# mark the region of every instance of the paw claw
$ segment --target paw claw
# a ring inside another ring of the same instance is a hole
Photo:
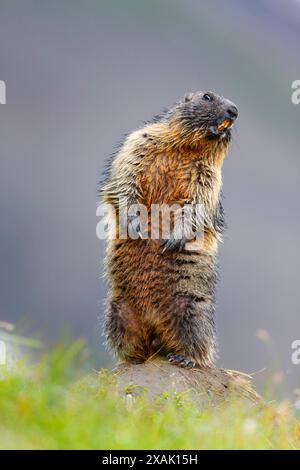
[[[173,354],[172,353],[167,355],[167,358],[170,363],[178,366],[184,368],[193,368],[195,367],[195,363],[193,360],[183,357],[185,356]]]

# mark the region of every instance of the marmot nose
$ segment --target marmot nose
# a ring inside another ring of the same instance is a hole
[[[226,107],[226,113],[228,117],[232,120],[235,120],[238,116],[238,111],[237,107],[233,104],[230,104],[230,105]]]

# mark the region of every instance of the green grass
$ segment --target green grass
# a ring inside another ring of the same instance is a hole
[[[300,427],[287,404],[272,405],[265,408],[251,408],[240,403],[231,403],[201,412],[197,409],[181,395],[170,396],[166,395],[158,397],[155,403],[149,403],[146,397],[139,397],[133,402],[130,396],[120,396],[116,391],[112,375],[107,371],[82,375],[82,366],[78,366],[81,355],[81,343],[75,343],[66,350],[62,347],[58,347],[51,353],[42,357],[37,365],[18,364],[13,371],[0,367],[0,449],[258,449],[293,449],[300,448]]]

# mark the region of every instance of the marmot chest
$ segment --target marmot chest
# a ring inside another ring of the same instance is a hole
[[[163,155],[159,155],[144,167],[138,178],[137,184],[144,203],[149,207],[152,204],[178,204],[182,205],[186,203],[201,203],[212,206],[216,205],[218,201],[221,183],[221,179],[218,173],[205,162],[198,158],[179,154],[173,156]]]

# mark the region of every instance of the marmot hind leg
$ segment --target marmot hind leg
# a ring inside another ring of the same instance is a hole
[[[198,297],[194,295],[186,293],[177,295],[172,307],[168,313],[164,313],[164,322],[158,332],[162,343],[169,354],[167,356],[170,362],[181,367],[191,367],[195,366],[204,367],[211,367],[214,365],[215,351],[215,327],[213,317],[214,308],[213,304],[213,300],[208,297]]]
[[[113,300],[109,302],[106,314],[105,321],[105,335],[108,343],[121,359],[130,362],[144,362],[149,356],[149,350],[152,340],[148,331],[143,324],[140,317],[130,305],[124,300]]]

